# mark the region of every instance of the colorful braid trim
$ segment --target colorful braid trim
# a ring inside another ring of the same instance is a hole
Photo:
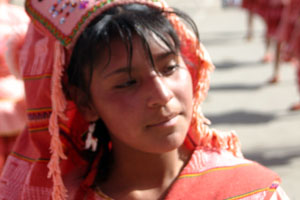
[[[20,154],[15,152],[11,152],[10,156],[11,155],[22,160],[32,163],[37,162],[42,162],[46,163],[49,162],[50,159],[48,158],[38,158],[34,159],[36,158],[31,158]]]
[[[37,80],[43,79],[46,78],[51,78],[52,75],[50,74],[41,74],[43,75],[29,76],[24,76],[23,79],[24,81]]]
[[[102,8],[107,4],[115,2],[117,0],[102,0],[104,1],[100,1],[86,12],[86,14],[82,16],[81,20],[79,20],[75,27],[72,30],[70,35],[66,35],[57,29],[57,27],[36,10],[32,7],[31,1],[26,1],[25,6],[26,11],[36,20],[41,23],[44,27],[50,31],[50,33],[54,35],[56,39],[60,41],[62,45],[66,47],[66,46],[70,45],[73,40],[82,26],[89,18],[92,15]],[[147,0],[154,3],[159,2],[159,0]],[[140,1],[136,1],[136,3],[146,3],[146,1],[144,2]],[[121,4],[126,4],[126,2],[125,2]]]
[[[243,194],[233,197],[225,199],[226,200],[233,200],[244,199],[245,197],[249,197],[249,196],[263,192],[275,192],[277,188],[279,185],[279,184],[277,181],[275,182],[269,187],[261,188],[247,193]]]
[[[71,42],[71,38],[70,38],[62,33],[58,30],[57,30],[56,26],[53,25],[50,21],[45,18],[38,12],[33,8],[30,1],[26,1],[25,6],[26,11],[35,19],[48,29],[61,43],[65,46]]]
[[[180,179],[185,178],[189,178],[198,177],[206,174],[209,173],[217,171],[230,170],[236,168],[242,167],[250,165],[253,165],[253,163],[248,163],[244,164],[241,164],[233,166],[222,167],[218,167],[210,169],[207,170],[199,173],[185,174],[180,175],[178,178]]]

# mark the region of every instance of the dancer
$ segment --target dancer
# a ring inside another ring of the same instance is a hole
[[[274,43],[275,48],[274,59],[273,74],[271,78],[268,82],[268,83],[273,84],[278,82],[279,80],[280,68],[280,52],[281,44],[282,43],[277,40],[276,41],[276,36],[281,19],[282,18],[283,10],[285,6],[285,0],[261,0],[261,7],[263,19],[265,20],[267,26],[266,31],[266,38],[267,48],[263,61],[270,61],[273,59],[270,59],[272,54],[269,53],[270,45],[271,47]]]
[[[280,186],[280,179],[275,173],[256,163],[243,158],[237,136],[232,132],[224,133],[208,128],[208,121],[203,115],[200,107],[206,95],[209,85],[209,74],[212,70],[213,66],[203,46],[199,42],[198,31],[193,21],[185,14],[175,9],[170,9],[163,0],[103,0],[71,2],[62,0],[56,1],[26,0],[26,8],[33,22],[30,26],[21,55],[23,76],[25,80],[29,121],[5,167],[0,183],[0,199],[49,199],[51,195],[54,200],[69,199],[235,199],[247,198],[258,199],[288,199]]]
[[[276,39],[281,48],[278,48],[277,51],[278,55],[275,63],[275,67],[277,64],[279,69],[280,60],[292,62],[296,66],[296,70],[297,84],[300,92],[300,74],[299,69],[300,51],[299,46],[300,38],[300,26],[299,22],[300,12],[300,0],[291,0],[286,3],[282,16],[280,24],[277,32]],[[300,109],[300,98],[299,102],[291,106],[290,110],[295,111]]]
[[[247,10],[247,30],[246,39],[249,41],[251,41],[253,37],[253,24],[254,16],[257,10],[257,0],[243,0],[241,6],[243,8]]]

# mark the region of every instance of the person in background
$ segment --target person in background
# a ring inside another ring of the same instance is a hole
[[[274,55],[274,59],[266,59],[270,61],[273,60],[273,70],[273,74],[271,78],[268,82],[268,83],[273,84],[278,82],[279,81],[280,69],[279,59],[281,44],[280,42],[276,40],[276,35],[279,27],[283,12],[283,10],[286,5],[286,0],[260,0],[260,9],[262,14],[261,14],[266,24],[266,36],[267,46],[269,46],[269,48],[274,45],[275,47],[274,54],[272,53],[266,53],[265,59],[266,58],[270,55]]]
[[[5,55],[8,50],[7,43],[10,37],[19,37],[22,32],[24,33],[29,20],[23,8],[8,4],[8,2],[4,0],[0,0],[0,175],[7,156],[8,156],[17,137],[25,127],[26,119],[26,111],[24,97],[24,93],[23,82],[13,69],[16,64],[14,62],[17,56],[18,49],[20,45],[11,40],[11,49],[15,48],[14,54],[9,55],[9,61],[5,61]],[[10,71],[8,65],[11,67],[12,71]]]
[[[300,94],[300,65],[299,67],[300,61],[300,24],[299,20],[300,16],[300,0],[290,0],[289,2],[288,0],[284,9],[279,28],[278,29],[276,37],[278,43],[281,43],[281,48],[279,49],[278,62],[278,66],[280,60],[292,62],[295,66],[296,78],[299,92]],[[300,110],[300,98],[298,102],[291,106],[290,110],[295,111]]]
[[[266,27],[265,30],[265,51],[262,60],[262,62],[267,63],[273,61],[274,56],[272,51],[272,47],[274,42],[273,37],[276,31],[277,26],[281,15],[281,11],[280,2],[276,0],[243,0],[242,3],[242,8],[246,9],[248,11],[247,34],[247,40],[251,40],[253,36],[253,22],[255,15],[259,16],[264,22]]]
[[[257,11],[257,1],[259,0],[243,0],[241,4],[241,6],[242,8],[247,10],[247,31],[246,38],[248,41],[252,40],[253,36],[253,24],[254,16]]]

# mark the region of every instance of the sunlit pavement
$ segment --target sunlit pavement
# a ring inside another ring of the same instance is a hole
[[[299,199],[300,193],[299,187],[300,183],[300,112],[291,112],[287,109],[300,98],[297,90],[295,68],[290,64],[283,64],[281,70],[281,81],[275,85],[268,85],[267,82],[272,74],[272,63],[264,65],[261,61],[264,51],[264,43],[263,39],[264,29],[264,25],[260,18],[256,17],[254,26],[255,34],[252,41],[245,40],[247,15],[244,11],[239,8],[230,7],[222,8],[221,2],[214,0],[190,0],[186,1],[174,0],[168,0],[170,5],[180,8],[189,13],[196,22],[199,29],[201,40],[208,50],[216,67],[211,80],[211,88],[208,97],[203,106],[203,110],[205,114],[212,122],[212,127],[221,130],[235,130],[239,135],[245,157],[259,162],[275,171],[281,176],[283,183],[282,185],[292,200]]]

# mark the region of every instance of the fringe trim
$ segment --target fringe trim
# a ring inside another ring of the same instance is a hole
[[[241,146],[238,138],[234,131],[228,132],[220,132],[216,130],[208,128],[210,121],[204,116],[201,109],[201,105],[207,95],[209,88],[210,78],[210,74],[214,69],[214,67],[208,53],[204,47],[190,30],[186,28],[185,24],[181,22],[179,18],[175,14],[170,14],[168,17],[170,21],[178,33],[180,40],[185,42],[182,47],[181,51],[189,57],[189,60],[196,64],[190,68],[193,75],[196,70],[196,75],[193,80],[194,92],[194,97],[193,114],[191,123],[189,131],[189,136],[192,141],[191,143],[187,143],[187,145],[193,145],[211,148],[218,150],[225,149],[232,152],[236,157],[242,157]]]
[[[65,56],[63,47],[60,45],[59,41],[56,41],[55,44],[54,63],[52,81],[51,85],[52,85],[51,91],[52,111],[50,118],[49,125],[49,131],[52,136],[50,146],[51,157],[48,166],[49,170],[48,174],[48,178],[52,177],[53,182],[53,186],[52,199],[57,200],[63,200],[67,199],[67,191],[65,187],[61,176],[60,163],[60,159],[67,159],[67,158],[63,151],[62,144],[59,137],[59,128],[58,124],[59,118],[66,119],[65,114],[64,116],[64,111],[66,107],[66,100],[62,90],[61,80],[64,68],[64,64]]]

